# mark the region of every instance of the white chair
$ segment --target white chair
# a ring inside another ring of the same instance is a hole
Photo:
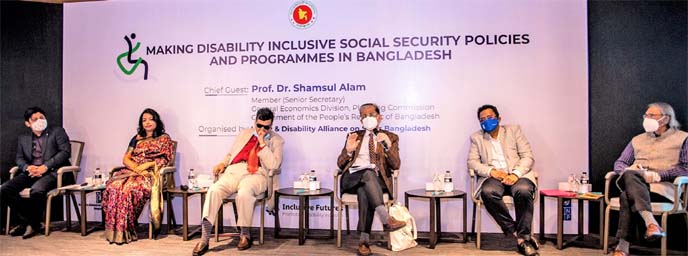
[[[256,197],[256,204],[260,205],[260,216],[259,239],[259,244],[264,244],[264,233],[265,211],[266,203],[273,198],[275,181],[277,180],[277,177],[281,171],[279,170],[268,170],[267,186],[267,190]],[[220,236],[220,226],[223,226],[223,210],[222,205],[219,210],[218,215],[214,224],[215,228],[215,236],[216,242],[219,242]],[[236,204],[236,193],[232,193],[232,194],[223,200],[223,206],[227,203],[231,203],[234,211],[235,223],[238,223],[238,216]],[[236,236],[236,233],[225,234],[231,236]],[[215,176],[215,182],[219,177],[220,176]]]
[[[161,177],[161,190],[163,197],[161,198],[162,202],[163,208],[161,212],[161,216],[164,216],[165,209],[164,206],[167,205],[164,197],[168,188],[175,188],[174,175],[176,171],[175,160],[176,157],[177,141],[172,141],[173,151],[171,159],[168,162],[166,166],[159,170]],[[112,178],[113,174],[116,172],[126,168],[125,166],[118,166],[111,169],[109,173],[109,177]],[[153,223],[149,219],[149,239],[154,239],[153,234]],[[152,210],[151,210],[153,206],[149,204],[149,218],[152,218]],[[166,210],[170,211],[173,209],[168,209]],[[167,223],[169,227],[170,223]]]
[[[687,223],[688,223],[688,212],[686,208],[688,205],[688,193],[684,192],[688,189],[688,176],[681,176],[676,178],[675,178],[673,183],[674,195],[673,203],[663,202],[664,203],[654,202],[651,203],[652,213],[654,215],[661,215],[661,226],[666,233],[668,231],[667,220],[668,215],[679,214],[683,214]],[[609,198],[609,189],[613,179],[619,175],[612,171],[607,173],[605,176],[605,202],[607,206],[605,210],[603,251],[607,255],[609,244],[609,230],[610,212],[611,210],[618,211],[620,210],[620,203],[618,197]],[[666,236],[661,238],[661,255],[663,256],[667,255],[667,240]]]
[[[340,180],[340,176],[344,173],[337,169],[334,174],[334,192],[336,200],[338,203],[337,212],[338,210],[338,226],[336,246],[338,247],[342,247],[342,210],[345,206],[346,214],[346,221],[347,235],[350,234],[349,215],[349,206],[357,206],[358,204],[357,195],[349,193],[341,193]],[[393,190],[392,192],[393,198],[391,201],[388,193],[383,193],[383,198],[385,205],[388,209],[397,199],[398,184],[398,180],[399,170],[394,170],[392,174],[393,182]],[[388,248],[391,249],[391,244],[392,243],[388,242]]]
[[[70,140],[71,152],[70,158],[72,165],[59,168],[57,171],[58,178],[57,183],[57,187],[47,193],[46,209],[45,214],[45,235],[48,236],[50,232],[50,226],[51,206],[52,198],[64,195],[65,191],[61,188],[64,186],[63,181],[63,176],[65,173],[69,173],[73,175],[74,181],[76,181],[80,168],[80,163],[85,142]],[[11,210],[8,206],[7,212],[6,233],[9,233]],[[28,199],[30,196],[30,188],[27,188],[20,192],[20,197]],[[18,167],[14,166],[10,171],[10,180],[20,171]],[[74,195],[72,195],[72,199],[76,208],[76,199]],[[66,209],[66,213],[70,215],[70,209]],[[69,201],[69,198],[65,199]]]
[[[473,210],[472,227],[472,233],[476,233],[476,247],[481,250],[481,213],[477,213],[477,221],[476,218],[476,213],[478,209],[482,209],[483,202],[482,201],[479,194],[476,196],[474,196],[478,183],[480,177],[477,175],[473,169],[469,169],[469,175],[473,180],[470,184],[470,192],[471,198],[474,204]],[[534,196],[534,206],[537,201],[539,197],[538,180],[538,176],[536,172],[534,172],[536,181],[536,188]],[[513,197],[506,195],[502,197],[504,202],[507,206],[513,206]],[[534,239],[535,223],[533,220],[531,230],[531,238]]]

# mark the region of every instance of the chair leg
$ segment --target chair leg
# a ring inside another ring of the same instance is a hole
[[[349,213],[349,206],[347,205],[345,205],[345,207],[346,213],[345,211],[346,217],[346,221],[347,235],[350,235],[350,230]]]
[[[265,200],[263,200],[261,204],[261,215],[260,224],[259,239],[260,245],[263,245],[264,243],[264,231],[265,213]]]
[[[472,215],[472,219],[471,234],[473,235],[477,234],[475,233],[476,217],[476,207],[477,205],[474,201],[473,206]]]
[[[45,236],[49,236],[50,230],[50,226],[51,208],[51,200],[53,196],[52,195],[48,195],[46,202],[45,221],[45,232],[44,230]]]
[[[667,239],[666,235],[661,238],[661,256],[666,256],[667,254]],[[667,218],[668,216],[667,212],[665,212],[662,214],[661,225],[664,230],[664,232],[668,232]]]
[[[11,211],[11,209],[8,205],[7,209],[7,213],[6,218],[7,218],[6,223],[6,233],[4,234],[9,235],[10,227]]]
[[[604,226],[603,237],[603,252],[604,254],[608,254],[609,240],[609,232],[610,210],[611,210],[609,205],[608,205],[605,210]]]
[[[338,224],[337,235],[336,246],[340,248],[342,247],[342,237],[341,239],[342,233],[342,210],[343,204],[342,206],[341,200],[338,205],[337,212],[338,210]]]
[[[232,201],[233,213],[234,213],[235,221],[235,227],[237,232],[240,232],[240,227],[238,225],[238,213],[237,206],[235,201]]]
[[[479,212],[477,213],[476,224],[476,245],[477,249],[481,250],[481,213]],[[477,204],[477,207],[480,208],[481,206],[481,204]]]

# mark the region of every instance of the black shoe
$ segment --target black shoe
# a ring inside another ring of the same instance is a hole
[[[23,235],[26,229],[26,228],[24,225],[20,224],[10,230],[8,234],[12,236],[18,236]]]
[[[25,232],[22,236],[22,239],[28,239],[38,234],[38,230],[37,232],[33,227],[29,225],[29,226],[26,227],[26,231]]]
[[[532,238],[528,241],[535,249],[535,250],[539,250],[539,246],[540,246],[538,241],[536,239]]]
[[[523,241],[522,243],[518,245],[518,251],[522,254],[526,256],[533,256],[538,255],[537,249],[533,247],[532,242],[530,241]]]
[[[197,243],[193,250],[193,256],[198,256],[202,255],[206,252],[208,251],[209,247],[208,243],[202,241]]]

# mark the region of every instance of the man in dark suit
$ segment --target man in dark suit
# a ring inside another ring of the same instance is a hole
[[[13,236],[21,235],[25,239],[32,237],[41,230],[40,223],[45,207],[47,193],[57,187],[57,175],[56,170],[64,166],[70,165],[69,159],[71,154],[71,147],[69,138],[64,129],[60,127],[48,127],[44,111],[37,107],[30,107],[24,113],[25,124],[32,132],[18,136],[16,163],[20,171],[14,178],[3,184],[0,193],[1,198],[20,217],[20,223],[8,232]],[[20,191],[30,187],[30,197],[28,202],[19,195]],[[65,184],[75,183],[71,175],[65,175]]]
[[[361,121],[365,129],[348,134],[345,146],[338,157],[337,164],[342,172],[341,188],[343,192],[357,194],[359,209],[359,217],[357,229],[361,234],[358,250],[358,255],[368,255],[372,253],[369,244],[369,237],[375,212],[379,215],[385,231],[393,231],[405,226],[405,222],[390,217],[384,204],[383,193],[388,192],[391,200],[393,190],[392,175],[393,170],[398,170],[400,166],[400,161],[397,135],[391,132],[379,129],[379,124],[382,119],[378,106],[372,103],[366,103],[359,108]],[[361,146],[363,141],[366,146]]]

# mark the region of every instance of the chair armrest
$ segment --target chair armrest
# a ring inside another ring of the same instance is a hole
[[[267,195],[266,200],[270,200],[272,197],[274,193],[273,180],[274,175],[275,177],[276,170],[270,170],[268,171],[267,184]]]
[[[63,175],[65,173],[69,173],[71,172],[74,176],[74,180],[76,183],[76,177],[79,171],[80,171],[80,167],[78,166],[66,166],[59,168],[57,171],[57,188],[61,188],[63,184],[62,185]]]
[[[476,189],[477,189],[476,186],[478,182],[478,177],[473,169],[468,169],[469,175],[470,179],[471,177],[470,186],[470,195],[471,199],[474,203],[478,203],[479,199],[474,196]]]
[[[16,167],[12,167],[9,172],[10,174],[10,179],[12,179],[15,175],[16,174],[20,172],[20,170],[18,166],[14,166]]]
[[[339,180],[340,176],[344,173],[339,169],[337,169],[333,174],[334,181],[333,186],[334,190],[334,194],[337,201],[341,201],[340,184]]]
[[[682,194],[683,194],[682,205],[683,207],[687,207],[688,203],[688,194],[684,191],[683,191],[688,184],[688,176],[680,176],[675,178],[673,183],[674,185],[674,202],[673,206],[674,206],[670,213],[673,213],[679,210],[678,208],[681,203],[678,203]]]
[[[112,177],[114,173],[122,169],[124,169],[127,167],[123,166],[119,166],[112,168],[109,172],[109,177]]]
[[[605,185],[604,192],[605,202],[608,206],[610,204],[609,191],[611,180],[619,174],[615,173],[617,172],[611,171],[605,175]]]
[[[176,167],[174,166],[166,166],[168,167],[163,167],[160,171],[160,173],[161,175],[172,174],[176,172]]]

